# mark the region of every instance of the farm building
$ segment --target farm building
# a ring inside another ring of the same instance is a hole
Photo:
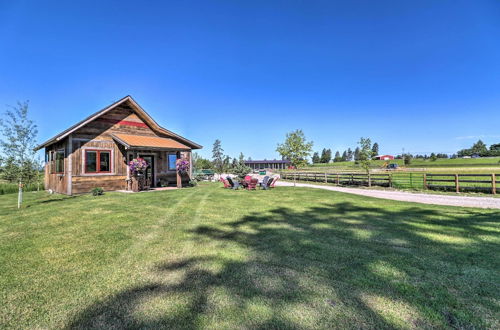
[[[182,157],[191,162],[191,151],[203,147],[158,125],[148,113],[130,96],[127,96],[86,118],[38,146],[37,150],[45,148],[46,159],[45,168],[45,187],[55,192],[69,195],[86,193],[97,186],[109,191],[130,189],[129,183],[131,178],[128,162],[139,157],[143,158],[149,165],[144,174],[152,187],[159,186],[180,186],[189,180],[190,172],[182,176],[176,171],[176,160]]]
[[[247,160],[246,162],[245,160],[245,165],[255,170],[258,169],[284,169],[288,168],[291,164],[289,160]]]
[[[374,157],[374,159],[379,160],[394,160],[395,158],[394,156],[390,155],[378,155]]]

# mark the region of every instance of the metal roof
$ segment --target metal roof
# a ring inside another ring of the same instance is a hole
[[[129,95],[128,95],[123,98],[104,108],[86,118],[36,147],[35,151],[59,141],[63,139],[73,132],[90,122],[123,103],[128,102],[133,108],[135,112],[151,126],[151,128],[159,132],[180,140],[188,145],[190,145],[192,149],[201,149],[202,146],[170,131],[158,125],[150,115]]]
[[[170,138],[165,138],[150,136],[145,136],[122,134],[112,134],[112,137],[118,142],[123,145],[128,149],[141,149],[145,148],[150,149],[164,149],[173,150],[171,149],[180,150],[190,150],[190,147]]]

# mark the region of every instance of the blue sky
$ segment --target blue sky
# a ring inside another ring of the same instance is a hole
[[[205,146],[202,155],[209,156],[214,139],[220,138],[227,155],[236,156],[241,152],[253,158],[277,158],[276,143],[283,141],[286,132],[299,128],[314,142],[316,151],[326,147],[334,151],[354,147],[362,135],[380,143],[382,153],[415,152],[452,152],[470,145],[480,137],[488,144],[500,142],[500,1],[490,1],[182,1],[17,1],[0,0],[0,108],[29,98],[31,113],[39,127],[39,139],[44,140],[129,93],[162,125]]]

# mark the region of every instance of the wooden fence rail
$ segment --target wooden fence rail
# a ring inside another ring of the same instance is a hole
[[[285,180],[315,182],[338,185],[359,186],[366,186],[370,187],[374,186],[404,188],[409,188],[437,190],[445,190],[459,192],[469,192],[473,191],[486,192],[496,194],[500,188],[500,174],[431,174],[425,173],[421,174],[403,173],[365,173],[355,172],[351,173],[343,172],[336,173],[326,172],[280,172],[281,178]]]
[[[500,181],[496,180],[500,178],[500,174],[424,174],[424,188],[438,190],[453,190],[458,193],[458,192],[479,191],[489,192],[495,195],[498,191]]]

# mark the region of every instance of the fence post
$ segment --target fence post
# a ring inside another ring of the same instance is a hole
[[[337,185],[341,184],[340,183],[340,176],[338,172],[336,176],[337,181]]]
[[[458,174],[455,174],[455,183],[456,193],[459,193],[459,178]]]
[[[392,188],[392,174],[390,174],[392,173],[388,174],[388,179],[389,187]]]
[[[425,189],[428,189],[427,180],[427,175],[425,172],[423,175],[423,185]]]
[[[413,185],[412,174],[410,171],[410,188],[413,188]]]
[[[492,194],[496,194],[496,174],[492,174],[491,179],[492,177]]]
[[[324,173],[325,183],[328,183],[327,178],[327,173],[326,172]]]
[[[294,172],[294,186],[296,186],[296,172]]]
[[[371,176],[369,172],[368,172],[367,176],[368,174],[368,187],[371,187]]]

